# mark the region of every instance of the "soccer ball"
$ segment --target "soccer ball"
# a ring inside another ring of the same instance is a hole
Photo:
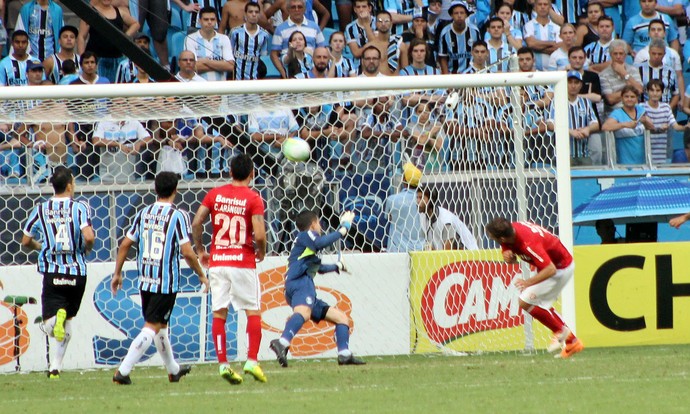
[[[311,149],[308,143],[304,140],[300,138],[287,138],[282,145],[282,151],[285,157],[289,160],[295,162],[303,162],[308,160],[310,156]]]

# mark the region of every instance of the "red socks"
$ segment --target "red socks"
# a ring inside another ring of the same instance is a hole
[[[555,317],[551,310],[547,310],[542,308],[538,306],[531,306],[531,309],[527,312],[553,332],[557,333],[561,331],[565,325],[558,315]]]
[[[226,352],[226,341],[225,320],[220,318],[213,318],[212,327],[212,331],[213,341],[219,363],[223,364],[228,362]]]
[[[247,318],[247,326],[246,330],[248,337],[248,352],[247,359],[251,361],[258,361],[258,353],[262,337],[261,316],[259,315],[249,315]]]

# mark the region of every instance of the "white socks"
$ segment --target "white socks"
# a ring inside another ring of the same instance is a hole
[[[170,341],[169,340],[167,328],[161,330],[155,335],[154,339],[156,348],[166,368],[168,373],[174,375],[178,373],[180,368],[178,363],[174,359],[173,353],[171,347]]]
[[[71,338],[72,329],[71,328],[72,323],[71,320],[66,320],[64,325],[65,331],[65,335],[63,341],[58,341],[53,338],[51,339],[52,345],[56,351],[55,350],[55,355],[51,362],[50,371],[56,370],[60,371],[62,368],[64,356],[68,345]],[[49,319],[49,322],[53,323],[49,327],[46,323],[46,328],[50,328],[49,332],[53,333],[52,332],[52,328],[55,323],[55,317]]]
[[[134,340],[131,345],[125,358],[119,368],[120,375],[128,376],[134,366],[148,349],[154,340],[155,333],[151,328],[144,327],[138,336]]]

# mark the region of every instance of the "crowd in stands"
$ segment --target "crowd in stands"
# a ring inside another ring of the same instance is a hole
[[[92,8],[154,57],[181,82],[206,82],[254,80],[268,77],[312,79],[321,78],[403,76],[520,71],[568,70],[569,128],[572,166],[606,165],[604,132],[612,132],[615,140],[615,161],[620,164],[688,162],[685,147],[674,154],[669,131],[685,129],[675,119],[690,113],[690,89],[685,90],[683,70],[690,56],[690,42],[685,42],[688,0],[467,0],[265,0],[256,2],[244,0],[91,0]],[[227,171],[227,159],[238,150],[278,160],[282,141],[295,135],[310,141],[316,163],[331,173],[385,171],[407,155],[423,171],[461,170],[513,165],[515,119],[522,119],[528,165],[554,163],[553,91],[547,87],[524,86],[517,106],[507,88],[478,88],[460,93],[458,107],[449,109],[440,104],[448,97],[446,91],[416,91],[397,98],[379,98],[294,110],[267,111],[241,117],[164,120],[146,122],[102,122],[94,124],[0,125],[1,176],[20,177],[32,168],[33,183],[41,180],[52,165],[70,163],[81,178],[114,181],[151,178],[158,169],[175,169],[189,177],[221,175]],[[8,36],[0,66],[0,85],[20,87],[51,84],[147,83],[155,81],[97,29],[82,21],[77,25],[64,24],[63,7],[51,0],[17,0],[0,6]],[[645,152],[645,134],[651,142],[651,154]],[[511,56],[517,56],[517,67],[511,68]],[[28,102],[25,111],[42,103]],[[516,107],[524,111],[515,118]]]

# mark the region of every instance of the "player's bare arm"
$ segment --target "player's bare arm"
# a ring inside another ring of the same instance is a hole
[[[122,286],[122,276],[121,274],[124,263],[126,261],[127,255],[130,249],[134,242],[128,237],[125,236],[119,246],[117,255],[116,259],[115,268],[111,281],[111,291],[114,296]]]
[[[95,242],[95,233],[92,227],[93,226],[86,226],[81,230],[83,239],[85,244],[85,248],[84,253],[87,254],[92,250]]]
[[[204,287],[202,292],[207,293],[210,287],[209,281],[204,272],[191,245],[191,243],[187,242],[180,246],[180,251],[185,260],[190,267],[197,275],[199,279],[200,284]]]
[[[31,251],[36,250],[41,250],[42,246],[43,245],[32,237],[31,236],[23,235],[21,245]]]
[[[555,265],[552,262],[534,276],[528,279],[522,279],[518,278],[514,281],[514,285],[521,291],[530,286],[532,286],[542,282],[554,276],[557,270]]]
[[[265,223],[263,215],[252,215],[252,226],[254,233],[254,240],[256,244],[256,256],[257,262],[261,262],[265,258],[266,250],[266,234]]]
[[[690,219],[690,213],[687,213],[682,215],[672,218],[669,222],[670,225],[675,228],[678,228],[689,219]]]
[[[200,205],[196,213],[192,223],[192,238],[194,245],[194,249],[199,257],[202,266],[208,267],[209,256],[202,242],[203,226],[210,213],[209,209],[203,205]]]

